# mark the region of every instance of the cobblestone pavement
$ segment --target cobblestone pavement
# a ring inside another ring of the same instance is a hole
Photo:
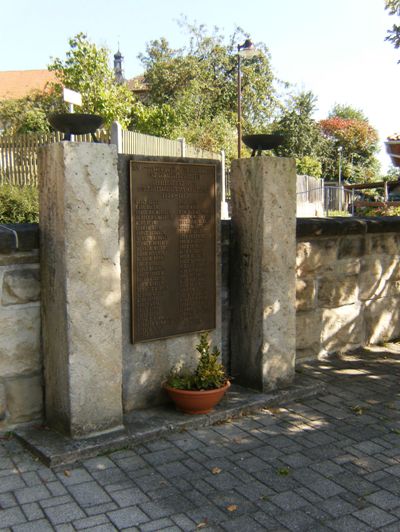
[[[327,383],[327,389],[323,395],[209,428],[180,433],[134,448],[87,460],[75,468],[50,470],[34,459],[14,440],[2,440],[0,447],[0,527],[13,531],[128,530],[152,531],[209,530],[247,531],[270,530],[339,531],[400,530],[400,346],[392,345],[304,367],[300,370]]]

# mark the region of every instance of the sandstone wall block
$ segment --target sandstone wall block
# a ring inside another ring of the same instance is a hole
[[[322,317],[321,310],[316,309],[311,311],[302,311],[297,313],[296,318],[296,350],[304,350],[308,349],[318,353],[320,348],[321,336],[321,325]]]
[[[296,263],[297,275],[302,277],[312,272],[323,270],[331,264],[336,262],[337,256],[337,240],[322,238],[305,241],[297,242]]]
[[[5,272],[3,278],[3,285],[1,302],[3,306],[22,304],[38,301],[40,297],[40,274],[38,266],[33,268],[14,269]]]
[[[352,276],[338,277],[333,276],[323,277],[318,281],[318,306],[332,308],[350,304],[356,302],[358,298],[358,278],[357,274]]]
[[[7,421],[12,424],[30,421],[41,418],[43,406],[43,395],[42,378],[37,375],[35,376],[20,377],[15,379],[8,379],[5,384],[7,403],[7,407],[9,419]]]
[[[307,310],[311,309],[315,307],[316,283],[315,279],[309,275],[308,277],[298,278],[296,280],[296,310]]]
[[[0,429],[1,427],[1,422],[5,420],[6,414],[6,393],[5,386],[1,381],[0,384]]]
[[[368,343],[375,344],[388,341],[392,339],[400,337],[400,298],[396,297],[384,297],[384,298],[368,301],[365,304],[365,310],[366,334]]]
[[[350,258],[356,258],[364,256],[366,252],[366,239],[364,235],[360,236],[359,235],[355,236],[349,236],[340,238],[338,248],[338,259]]]
[[[328,353],[343,352],[365,344],[366,335],[363,314],[363,305],[358,301],[357,303],[336,308],[322,310],[321,335],[321,347]]]
[[[40,352],[40,309],[38,305],[31,307],[9,307],[0,313],[1,334],[0,335],[0,376],[6,378],[31,373],[40,370],[42,362]]]
[[[399,240],[399,235],[395,234],[373,234],[367,236],[368,248],[368,253],[376,255],[384,255],[388,256],[397,254],[399,250],[400,245]]]

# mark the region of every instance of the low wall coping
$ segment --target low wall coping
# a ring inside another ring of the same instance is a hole
[[[296,235],[298,239],[303,239],[309,237],[313,238],[346,235],[353,235],[371,233],[400,233],[400,216],[389,216],[385,217],[354,218],[350,217],[318,218],[297,218],[297,226]]]
[[[353,235],[371,233],[400,233],[400,216],[390,216],[385,217],[356,218],[348,217],[320,218],[297,218],[297,224],[296,235],[298,239],[303,239],[309,237],[314,238],[347,235]],[[36,223],[27,223],[23,224],[0,224],[0,253],[5,254],[17,251],[27,251],[34,250],[39,248],[39,225]],[[229,234],[230,220],[225,220],[221,222],[223,233],[225,237]],[[18,244],[15,236],[16,232],[18,239]]]
[[[39,227],[37,223],[26,223],[22,224],[0,224],[0,254],[7,254],[18,251],[27,251],[34,250],[39,248]]]

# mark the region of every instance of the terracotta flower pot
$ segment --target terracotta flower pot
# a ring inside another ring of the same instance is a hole
[[[177,389],[164,385],[164,388],[174,403],[177,409],[185,413],[192,414],[205,414],[210,412],[220,401],[230,386],[230,382],[228,381],[225,386],[217,389],[207,390],[198,390],[194,391]]]

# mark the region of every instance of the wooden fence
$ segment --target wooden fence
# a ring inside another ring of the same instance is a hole
[[[40,146],[61,141],[63,137],[63,133],[57,132],[46,134],[22,134],[11,136],[0,135],[0,185],[8,184],[22,186],[30,185],[33,186],[38,186],[37,153]],[[110,143],[110,134],[105,130],[98,130],[96,135],[100,142]],[[78,142],[92,142],[91,135],[78,135],[73,139]]]
[[[40,146],[47,144],[62,141],[63,133],[56,132],[47,134],[30,134],[10,136],[0,135],[0,185],[7,184],[22,186],[29,185],[38,186],[37,153]],[[105,130],[97,130],[96,135],[100,142],[117,144],[118,153],[155,156],[185,157],[215,159],[221,160],[221,153],[212,152],[186,144],[184,139],[172,140],[124,130],[118,124],[114,122],[111,133]],[[73,141],[82,142],[92,142],[91,135],[76,135]]]

